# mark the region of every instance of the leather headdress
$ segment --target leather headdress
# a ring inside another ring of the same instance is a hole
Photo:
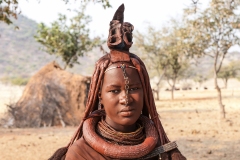
[[[119,49],[128,51],[129,49],[132,45],[133,44],[132,39],[132,31],[134,30],[134,26],[130,23],[128,22],[124,22],[124,4],[122,4],[117,10],[114,15],[112,20],[110,23],[109,35],[108,37],[107,44],[110,49]]]

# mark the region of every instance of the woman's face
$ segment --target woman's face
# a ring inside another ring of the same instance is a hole
[[[115,68],[110,70],[105,73],[101,90],[100,94],[101,102],[104,107],[106,114],[106,122],[111,126],[118,131],[125,132],[131,132],[135,130],[135,124],[138,119],[139,118],[143,108],[143,91],[142,86],[137,70],[133,68],[126,68],[126,75],[129,80],[128,102],[127,106],[125,101],[126,97],[125,82],[122,69],[120,68]],[[114,64],[109,67],[114,67],[120,65],[120,64]]]

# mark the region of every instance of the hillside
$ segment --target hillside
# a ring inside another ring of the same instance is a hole
[[[23,16],[19,15],[18,20],[14,20],[14,24],[20,28],[16,30],[14,25],[7,25],[3,23],[0,23],[0,36],[1,34],[0,41],[0,77],[7,76],[9,77],[14,76],[28,77],[38,70],[38,69],[55,58],[44,52],[39,50],[40,45],[35,41],[33,37],[36,33],[37,27],[37,23],[34,21],[27,18]]]
[[[14,25],[6,25],[6,24],[0,22],[0,36],[1,34],[0,41],[0,77],[30,77],[42,67],[48,63],[54,60],[58,62],[63,67],[61,59],[47,53],[46,53],[39,49],[41,45],[35,41],[34,36],[37,30],[37,23],[34,21],[24,16],[19,15],[18,19],[13,21]],[[98,47],[91,52],[87,53],[84,57],[80,57],[79,60],[80,65],[76,64],[75,63],[74,68],[66,69],[71,72],[80,74],[85,75],[90,75],[93,71],[95,61],[103,54]],[[16,31],[14,24],[20,28]],[[106,45],[104,48],[106,49]]]

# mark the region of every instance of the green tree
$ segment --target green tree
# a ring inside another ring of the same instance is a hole
[[[168,57],[163,50],[162,46],[163,40],[163,35],[161,30],[158,30],[150,26],[149,25],[147,32],[147,34],[141,33],[138,30],[135,36],[136,42],[136,47],[143,53],[141,56],[144,60],[147,65],[151,77],[157,76],[158,78],[156,85],[156,88],[153,88],[153,92],[154,90],[157,95],[156,98],[158,101],[160,98],[159,91],[160,93],[160,85],[164,75],[165,74],[168,63],[167,57]]]
[[[197,84],[198,82],[198,87],[200,88],[203,83],[208,79],[207,76],[205,76],[201,74],[196,74],[193,78],[193,79]]]
[[[189,60],[185,53],[185,44],[183,39],[182,32],[183,23],[174,19],[172,19],[168,25],[168,28],[165,28],[164,31],[165,35],[163,39],[163,45],[162,45],[164,52],[167,56],[168,62],[167,70],[165,76],[169,85],[171,86],[171,99],[174,99],[174,92],[177,79],[180,79],[184,75],[187,70],[189,66]]]
[[[147,34],[142,34],[139,32],[137,32],[136,39],[136,44],[138,48],[142,50],[144,57],[151,74],[158,77],[158,80],[156,89],[157,95],[157,99],[159,99],[160,83],[165,75],[168,82],[171,87],[171,96],[174,100],[174,90],[177,78],[183,73],[184,68],[183,66],[188,64],[188,60],[185,56],[184,44],[182,40],[181,23],[173,19],[169,23],[167,27],[163,27],[160,31],[149,26]]]
[[[228,52],[229,48],[240,43],[240,39],[237,35],[239,29],[240,15],[237,11],[240,5],[240,0],[211,0],[207,8],[203,10],[197,9],[195,7],[191,8],[191,7],[185,10],[185,20],[187,26],[184,32],[185,37],[184,41],[188,49],[186,49],[188,55],[201,57],[202,56],[207,56],[211,57],[213,61],[214,75],[214,81],[215,87],[217,91],[218,96],[218,102],[220,109],[222,118],[225,118],[225,110],[224,106],[222,102],[221,90],[219,86],[217,78],[219,77],[219,73],[221,69],[223,61],[225,57]]]
[[[232,78],[237,78],[237,75],[239,74],[237,74],[240,69],[239,64],[238,64],[235,62],[231,62],[231,63],[227,65],[222,67],[221,71],[219,72],[218,77],[222,79],[224,83],[225,87],[226,88],[227,88],[227,84],[229,79]]]
[[[87,27],[90,21],[90,17],[84,14],[85,6],[81,6],[81,10],[77,11],[77,16],[70,19],[70,25],[68,25],[68,20],[65,15],[60,14],[58,20],[52,23],[50,27],[46,26],[44,23],[39,24],[37,34],[35,37],[36,40],[44,46],[43,48],[47,53],[56,55],[62,58],[62,60],[65,64],[64,69],[68,67],[72,68],[74,64],[78,62],[78,57],[89,51],[94,47],[100,44],[100,38],[91,39],[89,36],[89,30]]]
[[[181,59],[180,61],[180,55],[177,53],[171,53],[169,56],[167,69],[165,75],[164,75],[168,83],[171,88],[171,97],[172,101],[174,98],[174,92],[177,88],[176,89],[176,84],[177,80],[179,80],[183,77],[187,70],[189,66],[188,60],[186,59],[182,61]]]
[[[17,18],[18,13],[19,14],[17,10],[18,8],[18,1],[16,0],[0,0],[0,23],[1,21],[7,24],[11,24],[12,22],[11,17]]]

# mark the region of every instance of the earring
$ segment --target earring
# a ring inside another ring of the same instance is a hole
[[[98,109],[99,110],[103,109],[102,108],[101,103],[99,100]]]
[[[102,109],[101,98],[99,97],[98,110],[101,110]]]

